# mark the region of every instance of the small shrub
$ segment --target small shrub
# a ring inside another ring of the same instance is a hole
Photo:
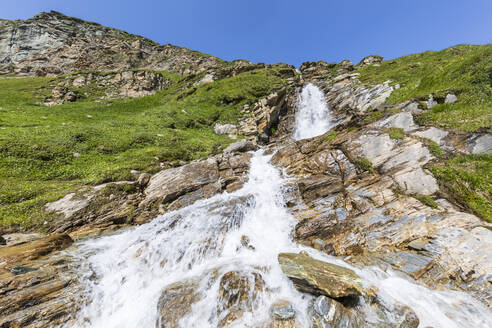
[[[429,139],[425,139],[425,144],[429,150],[432,155],[438,158],[439,158],[443,157],[445,153],[439,145],[440,144],[438,144],[432,140]]]
[[[337,133],[334,129],[330,134],[326,135],[323,140],[326,142],[330,142],[336,139]]]
[[[391,127],[388,132],[391,139],[403,139],[405,136],[404,130],[401,128]]]
[[[433,198],[427,195],[416,194],[412,196],[423,204],[429,207],[434,209],[438,209],[439,207],[437,203],[435,202]]]
[[[369,159],[362,157],[356,159],[354,165],[359,169],[363,171],[372,172],[373,172],[373,168],[372,164]]]

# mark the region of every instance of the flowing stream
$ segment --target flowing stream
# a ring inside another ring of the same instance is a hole
[[[330,111],[323,92],[319,88],[309,82],[302,90],[298,99],[298,109],[296,117],[294,134],[293,136],[295,140],[310,138],[323,134],[333,128],[337,123]]]
[[[282,272],[276,256],[281,252],[297,252],[304,250],[317,259],[351,267],[342,261],[307,247],[296,244],[290,236],[296,222],[285,206],[284,197],[288,178],[270,164],[270,156],[259,150],[252,157],[248,181],[243,188],[234,192],[220,194],[158,217],[149,223],[122,232],[118,234],[80,242],[75,255],[80,257],[84,274],[83,279],[87,302],[78,315],[78,325],[82,327],[121,328],[128,327],[155,328],[159,317],[157,304],[163,289],[176,282],[193,282],[200,299],[193,304],[189,313],[180,320],[180,327],[216,327],[224,315],[220,312],[219,281],[224,274],[231,271],[240,272],[253,281],[256,275],[261,275],[265,286],[254,299],[249,310],[233,323],[233,327],[257,327],[269,322],[271,304],[281,299],[290,301],[296,311],[296,319],[300,327],[309,327],[307,310],[311,297],[296,290]],[[367,267],[363,269],[351,268],[363,278],[364,287],[375,286],[379,289],[378,297],[387,304],[398,302],[410,306],[417,314],[420,320],[420,327],[449,328],[489,327],[492,318],[488,309],[464,293],[449,291],[434,291],[418,285],[395,272],[382,270],[376,267]],[[311,98],[320,90],[308,84]],[[325,106],[323,102],[309,100],[310,105]],[[322,126],[316,119],[313,124]],[[326,123],[324,129],[333,123]],[[327,121],[330,117],[323,114]]]

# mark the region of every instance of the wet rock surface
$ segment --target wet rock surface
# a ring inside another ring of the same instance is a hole
[[[191,311],[192,304],[200,300],[200,296],[196,292],[197,282],[193,280],[180,282],[170,285],[163,290],[158,302],[157,308],[159,313],[159,318],[156,324],[156,327],[165,328],[170,328],[179,327],[179,320]]]
[[[73,241],[67,234],[55,234],[37,240],[0,248],[0,314],[0,327],[51,327],[73,321],[80,305],[81,289],[77,281],[77,274],[73,267],[77,265],[69,255],[60,251],[70,246]]]
[[[325,295],[333,298],[356,297],[362,294],[362,285],[360,277],[357,276],[353,270],[329,263],[314,259],[305,254],[281,253],[278,257],[283,273],[293,281],[294,285],[298,290],[316,295]]]

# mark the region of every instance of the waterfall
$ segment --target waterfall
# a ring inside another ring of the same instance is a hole
[[[163,289],[174,283],[194,279],[199,299],[193,305],[190,312],[179,320],[180,327],[217,327],[220,318],[219,283],[222,276],[230,271],[243,272],[251,277],[255,274],[261,275],[265,286],[259,293],[250,309],[234,322],[234,327],[258,327],[268,322],[270,305],[280,299],[289,300],[295,309],[299,327],[309,327],[307,308],[312,296],[298,292],[282,272],[277,259],[277,253],[306,251],[315,258],[351,268],[362,277],[364,287],[375,286],[380,290],[378,294],[382,300],[391,304],[397,301],[412,307],[420,318],[420,328],[425,326],[453,328],[486,327],[491,319],[487,309],[464,293],[448,291],[433,291],[412,282],[394,272],[381,270],[375,267],[355,268],[340,260],[294,242],[290,236],[296,222],[285,206],[284,196],[287,177],[283,176],[270,162],[271,155],[265,155],[260,149],[252,157],[248,181],[243,188],[231,193],[226,192],[207,199],[198,201],[187,207],[158,217],[146,224],[109,236],[79,242],[76,256],[80,257],[84,274],[82,281],[86,291],[86,303],[78,315],[78,327],[131,327],[154,328],[159,318],[157,304]]]
[[[309,82],[302,90],[298,99],[298,111],[296,116],[295,127],[293,138],[296,140],[311,138],[322,134],[328,131],[336,125],[336,121],[332,116],[328,105],[325,99],[324,93],[319,88]]]

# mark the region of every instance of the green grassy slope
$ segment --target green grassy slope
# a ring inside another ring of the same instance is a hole
[[[273,69],[266,68],[247,72],[208,84],[188,87],[201,76],[183,78],[172,75],[174,82],[171,87],[154,95],[136,99],[103,101],[89,98],[48,108],[39,104],[47,95],[50,78],[0,78],[0,193],[0,228],[10,228],[18,226],[28,229],[38,225],[48,219],[41,207],[48,201],[52,201],[87,184],[93,184],[130,178],[130,169],[152,172],[159,169],[159,162],[166,162],[172,165],[180,160],[190,160],[206,156],[231,142],[230,138],[214,135],[213,126],[216,122],[235,122],[240,115],[240,107],[246,103],[252,103],[282,85],[283,81]]]
[[[390,80],[403,86],[394,92],[388,100],[391,105],[413,98],[420,99],[427,99],[430,94],[434,94],[434,98],[443,99],[448,92],[458,95],[459,102],[452,104],[439,104],[419,118],[419,123],[424,124],[457,129],[463,131],[472,132],[482,129],[487,129],[490,133],[492,124],[492,45],[477,46],[471,45],[462,45],[435,52],[430,51],[403,57],[394,60],[384,61],[379,66],[375,65],[364,67],[359,70],[361,82],[369,84],[380,83]]]

